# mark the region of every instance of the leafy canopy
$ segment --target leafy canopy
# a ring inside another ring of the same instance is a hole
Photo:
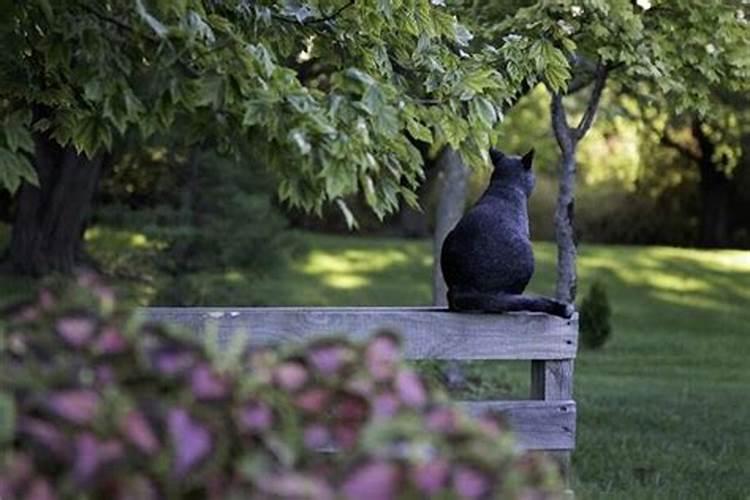
[[[28,157],[33,153],[31,130],[47,133],[61,144],[69,144],[90,157],[110,148],[126,135],[145,140],[161,132],[179,133],[186,143],[210,141],[226,152],[237,153],[243,143],[277,175],[279,196],[293,205],[318,212],[326,202],[336,202],[349,215],[342,197],[362,191],[368,203],[380,217],[398,207],[399,198],[416,205],[415,189],[423,177],[422,158],[414,141],[440,146],[447,143],[460,150],[471,165],[485,164],[492,130],[519,89],[543,80],[555,89],[565,85],[567,62],[563,51],[545,39],[536,40],[534,58],[528,58],[529,37],[509,37],[494,45],[476,41],[442,0],[330,0],[237,1],[181,0],[88,1],[38,0],[6,4],[0,26],[4,49],[0,55],[0,102],[4,123],[0,138],[0,187],[14,191],[22,180],[37,181]]]

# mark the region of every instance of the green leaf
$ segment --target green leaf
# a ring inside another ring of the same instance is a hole
[[[3,124],[3,132],[5,136],[6,143],[11,152],[15,152],[21,150],[30,153],[34,153],[34,144],[32,136],[26,124],[22,120],[14,119],[12,114]]]
[[[4,188],[13,193],[17,190],[24,179],[32,185],[39,186],[38,177],[33,167],[26,156],[18,152],[12,152],[4,148],[0,148],[0,188]]]
[[[113,138],[111,129],[107,125],[100,117],[93,114],[89,114],[78,118],[73,127],[71,138],[74,146],[79,153],[83,152],[91,159],[101,148],[110,149],[112,145]]]
[[[146,11],[145,7],[143,4],[142,0],[136,0],[136,10],[141,18],[160,38],[165,38],[169,31],[168,28],[152,15]]]
[[[336,199],[336,203],[338,207],[344,216],[349,229],[354,229],[358,228],[358,223],[356,219],[345,202],[341,198]]]
[[[492,127],[498,120],[498,115],[495,106],[487,99],[481,96],[471,100],[471,109],[474,115],[478,117],[487,127]]]
[[[0,446],[10,443],[13,439],[15,434],[16,414],[15,402],[11,395],[4,392],[0,392]]]
[[[431,130],[413,118],[409,118],[407,121],[407,130],[412,137],[416,139],[430,144],[433,142],[433,138]]]

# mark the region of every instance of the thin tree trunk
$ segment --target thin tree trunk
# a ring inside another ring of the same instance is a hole
[[[24,182],[18,194],[18,200],[11,239],[7,255],[11,270],[21,274],[39,276],[54,272],[70,273],[79,262],[82,252],[82,238],[91,203],[104,158],[103,154],[91,159],[79,154],[70,146],[63,148],[46,135],[36,133],[34,166],[40,181],[39,188]]]
[[[447,307],[447,288],[443,276],[440,264],[440,256],[443,243],[447,235],[459,221],[464,212],[468,186],[469,172],[458,153],[449,147],[445,147],[437,161],[437,166],[439,170],[439,198],[436,210],[435,228],[433,238],[433,253],[434,257],[433,272],[433,305]]]
[[[575,299],[577,291],[577,244],[574,231],[574,218],[576,171],[575,148],[573,152],[563,153],[559,167],[559,191],[555,214],[555,230],[557,245],[557,268],[556,297],[565,302],[572,303]]]
[[[578,143],[586,134],[593,123],[607,78],[608,69],[599,62],[594,73],[593,88],[583,115],[578,125],[574,128],[569,125],[561,92],[553,93],[551,103],[551,119],[553,131],[560,150],[559,177],[559,189],[555,215],[555,230],[558,253],[557,258],[557,267],[556,298],[567,303],[574,303],[577,292],[577,243],[575,239],[574,225],[576,173],[576,157]]]

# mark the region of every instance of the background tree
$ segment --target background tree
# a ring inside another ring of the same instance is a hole
[[[572,73],[566,90],[552,90],[551,121],[560,150],[560,190],[555,218],[558,249],[558,276],[556,294],[559,299],[572,302],[576,294],[576,252],[573,226],[574,214],[577,145],[589,130],[597,110],[603,89],[610,79],[640,91],[649,89],[664,97],[671,107],[678,112],[689,109],[702,116],[708,114],[712,97],[712,85],[720,81],[732,91],[744,88],[750,74],[750,37],[742,3],[737,1],[717,1],[708,3],[695,0],[662,2],[619,0],[611,1],[589,0],[581,2],[566,1],[540,2],[518,10],[513,17],[497,25],[497,36],[508,37],[526,36],[534,40],[547,38],[555,46],[565,51]],[[576,126],[570,125],[562,98],[589,86],[593,86],[590,95],[585,101]],[[532,44],[529,49],[531,58],[545,50],[546,45]],[[653,94],[639,94],[644,100],[653,98]]]
[[[361,190],[369,206],[381,217],[397,208],[400,199],[416,204],[414,192],[423,176],[422,159],[411,141],[444,142],[461,151],[469,165],[481,165],[486,159],[491,129],[498,120],[500,103],[512,96],[520,81],[536,81],[540,68],[526,63],[512,41],[500,47],[470,47],[471,34],[444,5],[424,0],[394,4],[374,1],[217,3],[204,1],[111,3],[40,1],[8,4],[0,29],[5,50],[0,58],[0,95],[5,123],[0,169],[3,187],[17,192],[13,235],[8,256],[9,264],[18,272],[39,274],[54,270],[68,271],[76,262],[87,210],[99,171],[114,143],[130,133],[143,140],[180,122],[187,143],[212,137],[220,151],[235,153],[234,143],[246,142],[277,178],[279,197],[291,205],[319,212],[326,203],[335,202],[354,225],[343,197]],[[500,59],[516,59],[521,71],[508,75],[487,63]],[[553,66],[544,77],[557,87],[564,83]]]

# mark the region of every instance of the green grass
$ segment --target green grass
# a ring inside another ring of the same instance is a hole
[[[582,351],[576,363],[575,392],[579,410],[577,449],[574,456],[575,488],[579,498],[663,499],[750,499],[750,252],[694,250],[658,247],[591,246],[581,248],[580,275],[582,293],[594,277],[604,281],[613,307],[614,338],[599,352]],[[430,303],[431,248],[428,242],[377,238],[343,237],[302,234],[306,248],[290,258],[289,265],[262,275],[237,269],[188,277],[199,285],[197,302],[218,304],[337,305],[416,305]],[[154,244],[134,235],[102,230],[89,236],[93,253],[111,264],[113,259],[126,259],[113,267],[133,270],[138,279],[125,282],[142,303],[149,303],[166,281],[157,273],[142,272],[138,253],[152,251]],[[469,366],[470,393],[524,392],[525,368],[485,363]],[[554,282],[554,247],[546,242],[536,244],[537,273],[530,288],[537,293],[550,293]],[[3,276],[0,282],[0,304],[31,289],[28,282]]]

